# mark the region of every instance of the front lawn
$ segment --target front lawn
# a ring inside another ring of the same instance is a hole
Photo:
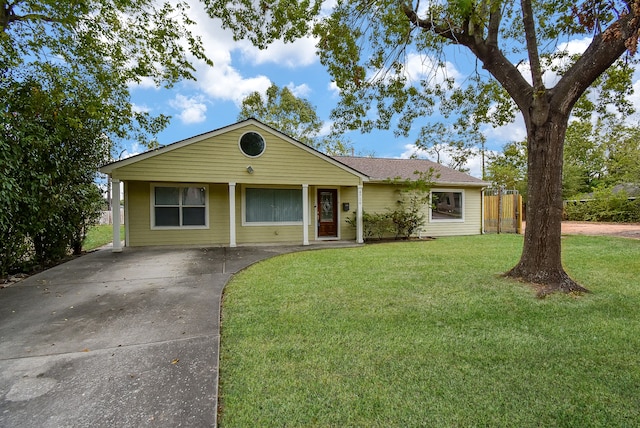
[[[583,296],[554,295],[540,301],[531,287],[498,276],[516,263],[522,247],[522,236],[487,235],[474,237],[442,238],[432,241],[368,245],[358,248],[309,251],[276,257],[253,266],[234,277],[225,290],[223,303],[220,381],[221,427],[271,426],[402,427],[423,426],[505,426],[522,427],[555,426],[638,426],[640,417],[640,241],[615,238],[574,236],[563,238],[566,271],[594,293]]]
[[[113,241],[113,225],[107,224],[105,225],[96,225],[91,227],[87,232],[87,234],[83,243],[83,251],[90,251],[110,243]],[[124,239],[124,225],[120,225],[120,240]]]

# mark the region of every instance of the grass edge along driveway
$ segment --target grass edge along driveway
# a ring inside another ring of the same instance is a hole
[[[222,427],[269,426],[630,426],[640,424],[640,278],[640,241],[616,238],[573,236],[563,238],[564,265],[570,274],[594,293],[583,296],[554,295],[544,300],[536,300],[533,288],[498,276],[516,263],[522,247],[522,236],[488,235],[470,237],[441,238],[434,241],[381,244],[348,249],[309,251],[276,257],[259,263],[235,276],[225,290],[222,315],[220,407]]]

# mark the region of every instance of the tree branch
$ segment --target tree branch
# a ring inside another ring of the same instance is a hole
[[[521,0],[521,5],[527,50],[529,58],[532,80],[535,93],[536,92],[544,91],[544,83],[542,77],[542,73],[538,48],[535,25],[531,0]]]
[[[496,5],[492,3],[490,13],[489,23],[488,27],[487,44],[497,47],[498,43],[499,28],[502,18],[502,12],[499,4]]]
[[[553,99],[562,100],[562,104],[556,106],[560,111],[569,112],[582,93],[627,50],[634,54],[640,32],[640,10],[633,5],[630,9],[631,13],[624,15],[612,24],[601,34],[596,35],[587,49],[582,55],[567,71],[552,91]]]
[[[431,31],[438,35],[451,41],[456,44],[461,44],[466,45],[471,42],[471,37],[463,32],[462,30],[456,32],[452,26],[443,26],[437,25],[433,20],[427,19],[423,19],[419,17],[411,4],[406,2],[402,2],[402,8],[404,13],[412,24],[413,24],[425,31]]]
[[[9,25],[15,22],[32,21],[57,22],[59,21],[54,18],[46,15],[35,13],[31,13],[23,15],[17,15],[14,10],[15,7],[23,1],[18,1],[14,3],[3,2],[2,8],[0,8],[0,24],[2,32],[6,32]]]
[[[424,31],[432,31],[439,36],[469,48],[483,64],[483,68],[490,72],[511,96],[522,111],[527,111],[531,102],[532,89],[523,91],[522,88],[532,88],[516,67],[506,58],[497,45],[498,31],[501,19],[501,11],[497,8],[491,12],[489,25],[490,29],[487,42],[480,37],[475,37],[458,32],[454,32],[450,27],[445,28],[437,26],[432,20],[419,18],[410,3],[402,2],[403,11],[409,20]]]

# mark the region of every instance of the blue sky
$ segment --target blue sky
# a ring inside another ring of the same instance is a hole
[[[192,31],[201,36],[208,55],[214,62],[214,67],[209,67],[194,59],[197,81],[187,81],[179,83],[169,90],[155,88],[150,81],[131,88],[132,100],[136,108],[147,111],[154,115],[165,114],[172,116],[171,124],[159,135],[159,143],[165,145],[237,122],[241,100],[253,91],[264,92],[273,83],[281,87],[287,86],[299,97],[307,99],[315,106],[319,117],[329,125],[329,113],[338,101],[337,89],[324,69],[315,53],[315,41],[310,38],[300,40],[292,44],[276,43],[266,50],[260,51],[247,41],[234,42],[230,32],[222,30],[219,21],[210,19],[205,13],[197,0],[193,0],[190,14],[198,24]],[[353,144],[357,154],[373,154],[378,157],[406,158],[415,152],[412,138],[400,138],[393,135],[393,130],[364,134],[353,132],[345,135]],[[526,136],[522,120],[518,117],[515,123],[498,129],[485,128],[484,133],[487,138],[487,149],[500,151],[503,145],[513,140],[523,140]],[[446,73],[450,76],[463,78],[466,73],[461,71],[470,65],[475,66],[475,59],[460,47],[452,56],[454,63],[448,63]],[[481,177],[480,158],[471,160],[467,165],[473,176]],[[142,152],[145,148],[126,142],[123,157]],[[570,50],[581,51],[588,44],[588,40],[571,42]],[[417,75],[426,74],[424,58],[416,58]],[[552,87],[554,76],[547,76]]]

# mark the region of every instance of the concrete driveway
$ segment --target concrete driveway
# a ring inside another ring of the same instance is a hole
[[[0,290],[0,427],[124,427],[152,426],[171,427],[204,427],[216,425],[217,401],[220,301],[222,289],[232,274],[256,261],[286,252],[299,251],[304,247],[244,247],[240,248],[176,249],[126,249],[120,254],[107,250],[97,251],[56,267]]]

